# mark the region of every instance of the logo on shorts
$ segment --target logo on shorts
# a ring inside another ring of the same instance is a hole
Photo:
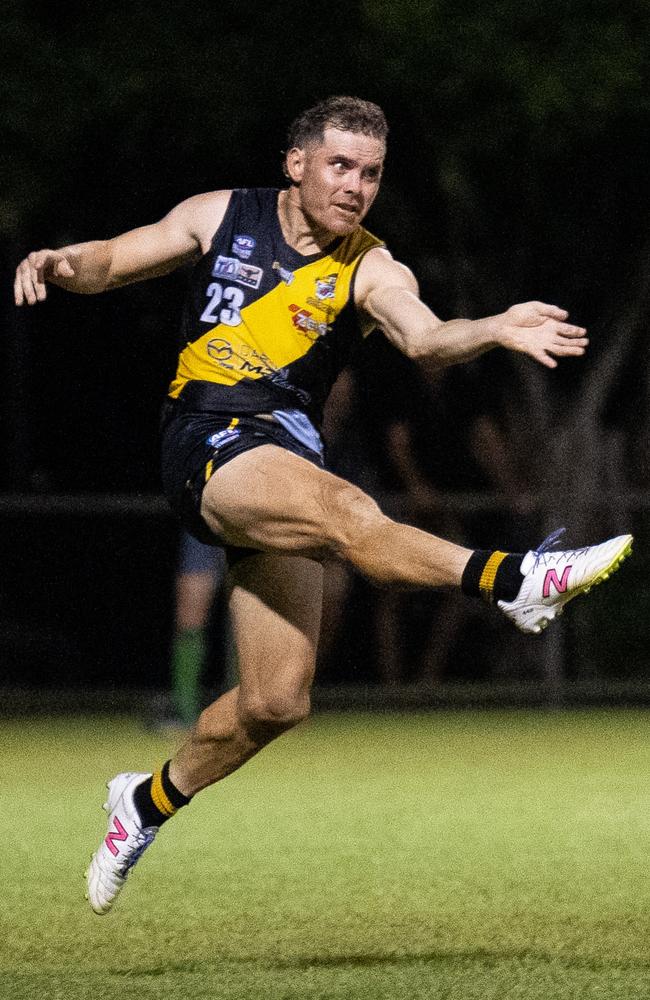
[[[256,241],[253,237],[246,235],[235,235],[231,250],[232,253],[245,260],[249,259],[253,252],[256,246]]]
[[[322,300],[335,298],[335,289],[337,278],[337,274],[331,274],[326,277],[315,279],[316,288],[315,293],[317,299]]]
[[[263,269],[253,265],[247,264],[233,257],[227,257],[219,255],[215,261],[212,271],[212,275],[216,277],[221,277],[253,289],[259,289],[263,274]]]
[[[285,284],[289,285],[293,282],[294,278],[294,273],[286,268],[282,267],[278,261],[274,261],[272,265],[273,270],[277,272],[280,278]]]
[[[207,445],[215,449],[218,449],[236,439],[241,434],[241,430],[236,428],[227,428],[209,436],[207,439]]]

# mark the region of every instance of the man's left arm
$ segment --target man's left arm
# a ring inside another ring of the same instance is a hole
[[[394,260],[387,250],[376,248],[367,253],[360,265],[355,284],[355,303],[369,324],[380,326],[387,338],[401,351],[430,370],[469,361],[494,348],[501,347],[528,355],[549,368],[558,367],[556,358],[584,355],[588,342],[585,329],[566,322],[568,313],[556,306],[535,301],[513,305],[503,313],[477,320],[459,319],[443,322],[419,298],[417,282],[408,268]]]

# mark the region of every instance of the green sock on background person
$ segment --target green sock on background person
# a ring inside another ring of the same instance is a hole
[[[184,726],[190,728],[196,721],[201,709],[200,684],[199,682],[205,660],[207,645],[206,628],[189,628],[176,633],[173,643],[171,660],[172,682],[172,701],[174,714]]]

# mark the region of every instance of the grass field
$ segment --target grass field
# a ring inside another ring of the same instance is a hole
[[[648,715],[639,711],[535,713],[513,711],[414,715],[322,715],[282,739],[233,778],[203,794],[167,826],[135,870],[113,913],[97,918],[83,900],[82,870],[103,829],[103,781],[119,769],[152,767],[168,754],[169,744],[140,730],[135,720],[112,718],[5,721],[0,746],[0,780],[3,890],[0,905],[0,997],[4,1000],[80,1000],[174,998],[241,1000],[341,998],[588,1000],[650,997],[649,773]]]

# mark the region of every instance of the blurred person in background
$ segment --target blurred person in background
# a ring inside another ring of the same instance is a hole
[[[18,305],[44,300],[48,281],[77,293],[91,293],[164,274],[189,261],[195,262],[182,324],[182,351],[166,405],[163,432],[163,483],[173,509],[197,540],[225,547],[231,580],[230,611],[241,683],[205,709],[180,750],[155,773],[122,773],[109,782],[108,829],[87,872],[88,897],[95,913],[107,913],[130,872],[163,825],[198,792],[227,776],[308,714],[321,614],[323,560],[344,560],[376,584],[462,590],[468,597],[487,600],[524,632],[538,633],[562,612],[566,603],[610,575],[632,548],[629,534],[584,549],[551,551],[554,537],[527,553],[467,548],[389,518],[364,491],[325,470],[319,426],[327,393],[362,337],[378,326],[395,347],[430,370],[466,362],[498,347],[527,355],[552,370],[561,358],[582,356],[588,344],[584,329],[569,322],[566,311],[554,305],[529,301],[483,319],[441,321],[420,299],[416,280],[362,224],[380,188],[388,128],[380,107],[357,98],[332,97],[301,114],[290,127],[284,166],[289,187],[221,190],[188,198],[157,223],[112,238],[30,253],[17,268],[14,293]]]
[[[152,720],[154,727],[161,729],[188,729],[196,723],[202,707],[202,677],[207,673],[210,644],[209,628],[213,607],[224,586],[227,570],[224,549],[203,544],[186,531],[182,531],[179,538],[177,565],[174,586],[174,628],[170,661],[170,678],[171,682],[170,703],[162,713]],[[231,660],[227,634],[220,645],[223,662],[220,674],[226,674]]]

